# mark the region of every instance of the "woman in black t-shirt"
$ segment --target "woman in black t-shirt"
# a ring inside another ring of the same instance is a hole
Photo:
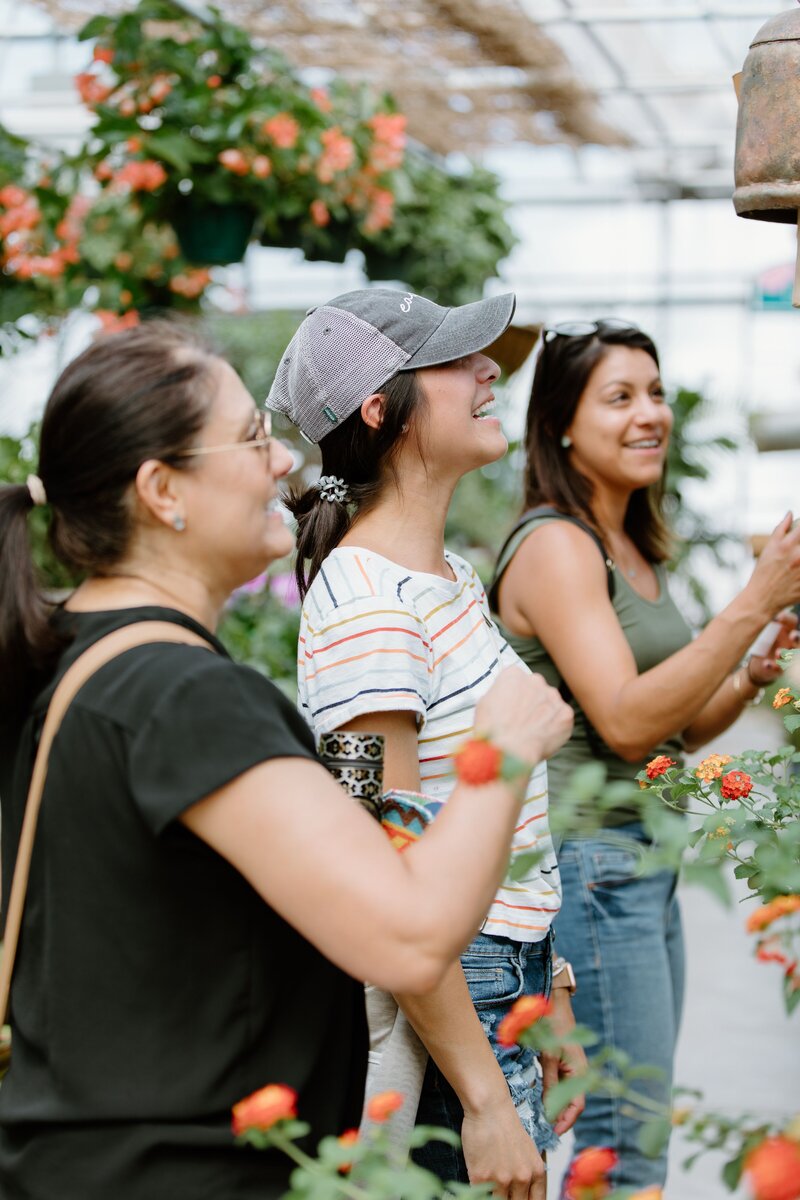
[[[230,592],[292,549],[292,537],[270,504],[291,462],[232,369],[170,326],[152,325],[100,340],[69,365],[56,384],[43,417],[39,475],[0,489],[0,795],[3,801],[3,901],[7,897],[37,739],[57,680],[84,649],[117,627],[148,619],[169,620],[204,636],[214,650],[162,642],[129,650],[92,675],[69,708],[51,754],[11,995],[14,1061],[0,1093],[0,1195],[9,1200],[187,1200],[278,1197],[287,1187],[288,1161],[234,1146],[229,1106],[270,1081],[294,1086],[314,1141],[359,1119],[365,1055],[361,989],[353,980],[367,977],[389,990],[423,991],[437,982],[476,928],[502,876],[527,777],[458,789],[432,829],[407,855],[397,856],[375,823],[343,794],[316,760],[312,738],[297,713],[266,678],[231,661],[211,631]],[[503,674],[478,707],[477,721],[502,749],[532,765],[562,741],[570,719],[558,695],[539,680],[511,671]],[[25,524],[31,508],[49,505],[53,550],[86,579],[55,613],[36,589]]]

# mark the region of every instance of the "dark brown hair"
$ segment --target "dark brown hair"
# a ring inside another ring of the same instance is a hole
[[[380,390],[385,398],[382,423],[378,429],[367,426],[358,409],[320,441],[322,460],[322,475],[333,475],[344,481],[348,491],[347,500],[325,500],[315,484],[300,492],[290,491],[286,503],[298,523],[295,573],[301,597],[305,595],[324,560],[346,533],[356,515],[366,512],[375,502],[385,483],[387,469],[391,473],[394,455],[424,403],[424,395],[413,370],[394,375]]]
[[[585,520],[602,536],[592,509],[593,488],[590,480],[573,467],[561,443],[561,439],[572,420],[591,373],[613,345],[646,351],[659,368],[658,353],[651,337],[632,326],[627,328],[598,321],[596,332],[580,335],[553,335],[544,341],[536,366],[527,414],[526,435],[525,510],[545,503]],[[661,509],[663,478],[660,482],[632,492],[625,518],[625,530],[645,558],[652,562],[662,562],[671,554],[672,538]]]
[[[193,460],[176,457],[180,451],[190,448],[207,419],[214,388],[210,367],[214,360],[194,335],[169,322],[149,322],[134,329],[99,339],[66,367],[51,391],[42,421],[38,475],[44,485],[51,514],[49,538],[56,557],[75,572],[95,574],[121,560],[129,546],[135,519],[129,491],[141,463],[156,458],[190,470]],[[0,486],[0,712],[25,706],[40,685],[62,647],[51,625],[52,606],[38,585],[28,536],[27,515],[34,503],[25,484]]]

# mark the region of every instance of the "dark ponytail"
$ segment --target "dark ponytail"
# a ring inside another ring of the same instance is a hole
[[[66,367],[49,396],[42,423],[38,472],[51,510],[49,541],[58,560],[77,573],[97,574],[124,558],[136,523],[130,491],[140,465],[148,459],[167,461],[177,468],[192,469],[192,460],[177,457],[181,451],[190,448],[206,420],[213,395],[212,357],[194,336],[181,327],[165,322],[152,322],[97,341]],[[52,605],[39,585],[31,553],[27,517],[34,503],[26,486],[0,486],[0,716],[22,715],[64,647],[51,624]]]
[[[374,504],[384,485],[387,468],[391,474],[394,455],[410,429],[425,397],[413,371],[394,375],[380,390],[385,399],[382,424],[377,429],[367,426],[358,410],[325,436],[320,445],[322,460],[322,475],[331,475],[343,480],[348,492],[347,500],[329,500],[324,498],[316,484],[300,492],[290,492],[285,502],[297,521],[297,554],[295,572],[301,597],[305,596],[323,561],[345,535],[355,517],[368,511]]]
[[[21,714],[30,698],[33,680],[28,684],[26,676],[39,678],[57,645],[50,624],[51,606],[47,604],[38,586],[29,543],[28,515],[34,504],[27,486],[15,484],[0,487],[0,660],[2,667],[0,674],[0,718],[7,719],[15,713]]]

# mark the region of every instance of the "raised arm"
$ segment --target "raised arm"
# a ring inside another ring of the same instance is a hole
[[[605,566],[593,542],[582,530],[566,522],[552,522],[533,531],[522,544],[508,568],[500,586],[501,617],[515,632],[540,637],[587,716],[609,746],[626,761],[637,762],[662,740],[691,727],[720,688],[730,690],[729,700],[722,696],[706,727],[718,733],[721,718],[730,723],[755,689],[747,685],[735,704],[731,675],[759,631],[781,609],[800,600],[800,528],[793,529],[789,513],[773,532],[745,588],[690,644],[641,676],[608,596]]]
[[[404,855],[398,855],[379,826],[344,793],[321,766],[302,759],[270,759],[185,811],[183,822],[236,867],[269,904],[342,969],[392,991],[422,992],[434,986],[477,928],[506,869],[512,835],[527,781],[499,782],[479,787],[459,786],[424,838]],[[543,681],[511,667],[502,673],[476,709],[476,727],[489,732],[498,745],[533,764],[551,753],[568,735],[572,713]]]

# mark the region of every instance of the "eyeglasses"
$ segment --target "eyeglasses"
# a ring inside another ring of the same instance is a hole
[[[253,423],[245,440],[213,446],[205,446],[178,452],[177,457],[186,457],[197,456],[239,448],[268,447],[271,441],[272,426],[271,415],[270,411],[257,410]]]
[[[548,342],[558,336],[571,337],[585,337],[604,331],[625,331],[640,332],[637,326],[620,318],[611,317],[594,321],[579,321],[568,323],[562,323],[545,329],[543,333],[543,341]]]

